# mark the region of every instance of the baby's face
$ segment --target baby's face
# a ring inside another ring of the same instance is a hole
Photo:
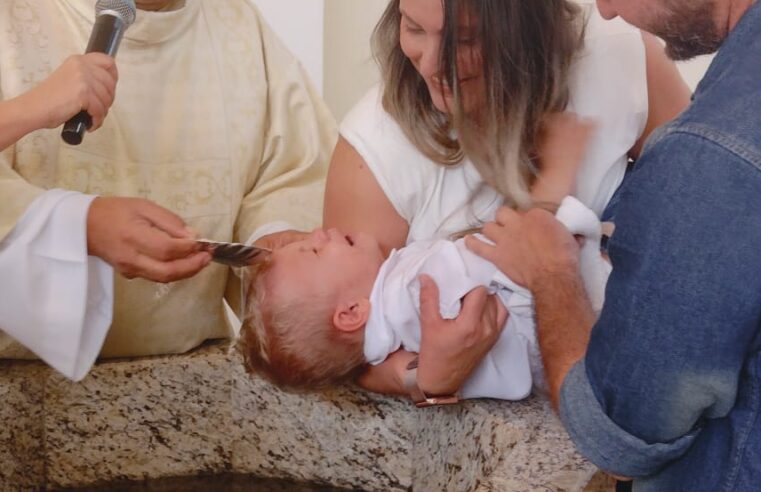
[[[289,244],[273,252],[273,265],[268,275],[269,287],[290,296],[312,296],[319,293],[365,297],[369,297],[375,278],[384,259],[380,246],[374,237],[365,234],[345,235],[335,229],[328,230],[316,229],[306,239]]]

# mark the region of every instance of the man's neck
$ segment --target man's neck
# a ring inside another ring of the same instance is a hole
[[[729,0],[727,3],[727,8],[726,23],[727,33],[731,32],[742,17],[750,7],[754,4],[756,0]]]

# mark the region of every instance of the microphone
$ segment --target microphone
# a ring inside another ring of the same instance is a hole
[[[95,5],[95,23],[85,53],[96,52],[101,52],[113,57],[117,51],[125,30],[135,21],[136,11],[134,0],[98,0]],[[68,120],[64,125],[61,136],[64,141],[71,145],[78,145],[82,142],[85,132],[92,124],[92,118],[84,109]]]

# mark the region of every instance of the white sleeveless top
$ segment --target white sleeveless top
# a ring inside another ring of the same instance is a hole
[[[597,129],[589,143],[588,150],[577,177],[576,197],[599,216],[622,181],[628,161],[627,153],[635,144],[646,126],[648,107],[645,51],[640,31],[618,19],[610,21],[603,20],[592,3],[584,2],[588,18],[584,48],[577,56],[571,71],[569,111],[596,121]],[[382,87],[376,86],[359,102],[345,118],[340,129],[342,135],[364,160],[397,212],[410,226],[407,242],[447,237],[492,219],[496,210],[501,204],[501,198],[493,189],[486,187],[472,163],[466,159],[457,166],[445,167],[432,161],[415,148],[392,117],[383,108],[381,103]]]

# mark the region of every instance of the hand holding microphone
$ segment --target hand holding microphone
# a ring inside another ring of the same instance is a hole
[[[113,84],[96,69],[88,71],[86,76],[79,81],[86,81],[78,88],[83,91],[79,96],[80,111],[66,122],[62,131],[62,139],[72,145],[80,145],[86,130],[96,129],[100,126],[109,106],[113,102],[116,78],[116,70],[112,60],[113,73],[112,71]],[[87,55],[79,60],[85,60],[91,53],[102,53],[113,59],[117,51],[125,30],[134,22],[136,14],[136,8],[133,0],[98,0],[95,6],[96,18],[86,51]],[[89,60],[110,72],[101,56],[90,56]]]
[[[56,128],[80,110],[84,110],[93,117],[91,130],[97,129],[101,124],[113,102],[118,75],[114,59],[102,53],[91,53],[86,55],[74,55],[66,59],[63,64],[44,81],[34,88],[20,97],[28,113],[37,122],[33,128]]]

